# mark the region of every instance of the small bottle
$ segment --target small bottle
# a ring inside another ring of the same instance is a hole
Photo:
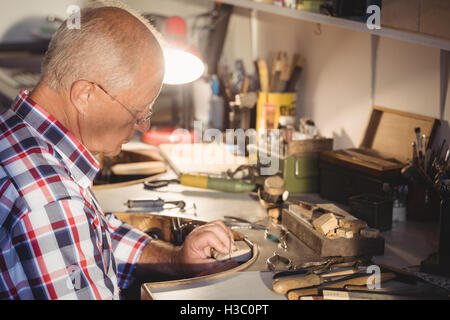
[[[406,198],[406,192],[407,194],[406,186],[397,186],[396,190],[399,190],[395,194],[393,201],[393,221],[396,222],[402,222],[406,220],[406,204],[405,206]]]
[[[217,76],[213,75],[211,79],[212,92],[212,96],[210,101],[210,105],[209,120],[210,128],[215,128],[221,130],[223,129],[224,104],[223,97],[219,95],[219,82]]]

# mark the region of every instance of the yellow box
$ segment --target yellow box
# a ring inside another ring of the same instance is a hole
[[[281,107],[286,107],[290,112],[295,106],[296,93],[279,93],[263,92],[259,92],[256,114],[256,130],[258,131],[261,129],[274,129],[278,128]]]

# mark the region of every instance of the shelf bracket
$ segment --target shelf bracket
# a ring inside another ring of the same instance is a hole
[[[442,121],[444,120],[445,112],[446,101],[448,90],[448,85],[449,73],[450,69],[449,66],[450,55],[450,51],[442,49],[440,51],[440,120]]]
[[[377,63],[378,53],[379,42],[380,36],[373,34],[371,36],[371,92],[370,101],[371,107],[375,104],[375,100],[376,80],[376,67]]]

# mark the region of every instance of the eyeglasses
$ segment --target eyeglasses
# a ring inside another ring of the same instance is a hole
[[[106,94],[120,105],[126,110],[129,112],[132,117],[136,119],[136,125],[140,125],[150,119],[153,113],[153,106],[156,100],[156,99],[157,98],[148,105],[149,111],[143,118],[139,119],[137,119],[137,115],[131,111],[131,110],[118,100],[106,91],[103,87],[98,84],[94,82],[90,82],[93,84],[103,91]]]

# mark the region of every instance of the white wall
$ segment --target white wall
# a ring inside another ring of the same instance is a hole
[[[0,42],[16,42],[33,40],[34,39],[31,33],[33,29],[42,25],[48,15],[54,15],[64,19],[68,17],[66,13],[67,8],[71,5],[76,5],[80,6],[87,1],[85,0],[6,0],[0,0]]]
[[[322,25],[320,35],[315,34],[318,30],[316,24],[259,12],[257,16],[257,51],[260,58],[270,58],[278,51],[285,50],[291,55],[298,52],[306,58],[307,63],[300,80],[298,92],[299,99],[297,111],[300,116],[312,117],[322,134],[335,138],[335,148],[343,148],[359,146],[371,112],[371,36],[366,33],[347,30],[340,28]],[[376,72],[374,104],[391,108],[439,118],[440,114],[440,50],[386,38],[380,38]],[[252,59],[250,53],[251,44],[250,27],[250,10],[235,8],[230,24],[230,31],[226,40],[223,60],[231,64],[236,58],[244,59],[246,66],[252,67]],[[444,127],[448,128],[450,117],[450,96],[447,97]],[[450,139],[450,130],[440,133]]]
[[[137,10],[140,10],[141,12],[145,12],[164,15],[176,15],[188,18],[199,13],[204,12],[213,7],[210,0],[122,0],[122,2]]]
[[[197,33],[192,29],[197,15],[204,13],[212,9],[214,5],[213,1],[205,0],[123,0],[121,1],[134,9],[142,13],[147,13],[156,14],[164,16],[180,16],[184,18],[187,24],[188,30],[188,38],[190,42],[200,50],[200,40]]]
[[[0,0],[0,41],[27,41],[33,39],[30,31],[36,26],[40,25],[47,15],[55,15],[64,19],[68,17],[66,11],[69,5],[76,5],[81,6],[89,2],[88,0]],[[188,25],[196,14],[202,13],[213,8],[213,3],[208,0],[123,0],[122,2],[126,4],[132,8],[145,13],[151,13],[163,15],[178,15],[186,18]]]
[[[298,94],[298,115],[312,117],[323,135],[335,137],[335,148],[359,146],[371,109],[371,38],[369,34],[321,25],[321,35],[316,35],[317,28],[316,24],[265,13],[257,13],[257,50],[259,58],[269,58],[278,51],[283,50],[291,54],[298,52],[306,58],[307,64],[300,80]],[[436,49],[381,37],[377,64],[374,103],[378,105],[439,118],[440,52]],[[32,17],[42,18],[51,13],[66,18],[66,8],[71,4],[82,4],[87,0],[21,0],[9,1],[1,0],[0,5],[0,39],[17,41],[29,39],[30,35],[29,21],[35,21]],[[225,43],[222,60],[233,66],[236,59],[243,59],[247,70],[252,73],[253,67],[250,27],[250,11],[236,7],[229,24],[229,30]],[[179,15],[187,19],[188,24],[192,22],[195,15],[212,9],[212,2],[208,0],[123,0],[127,4],[138,11],[167,15]],[[450,96],[447,96],[444,127],[448,128],[450,117]],[[10,34],[10,27],[21,21],[26,21],[25,26]],[[443,135],[450,135],[449,130]]]

